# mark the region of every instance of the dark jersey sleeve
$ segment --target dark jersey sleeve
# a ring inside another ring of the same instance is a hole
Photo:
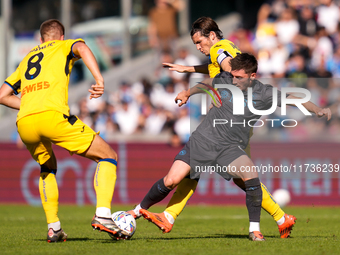
[[[214,77],[213,82],[213,86],[215,89],[215,84],[232,84],[233,78],[233,77],[230,72],[223,71],[221,72]]]
[[[263,100],[265,103],[267,109],[268,107],[268,109],[272,106],[273,100],[273,96],[277,96],[277,106],[281,107],[281,91],[279,90],[277,90],[277,95],[273,94],[273,89],[274,87],[270,85],[263,85],[265,86],[265,90],[263,94],[264,95]]]

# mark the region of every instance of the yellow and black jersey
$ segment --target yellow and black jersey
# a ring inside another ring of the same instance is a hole
[[[224,59],[228,57],[234,58],[236,55],[241,53],[241,52],[236,45],[232,42],[228,40],[224,39],[223,39],[213,45],[210,49],[209,65],[208,66],[209,74],[210,78],[214,78],[217,74],[221,72],[221,64]]]
[[[21,93],[21,104],[17,119],[18,120],[28,115],[46,111],[54,110],[69,116],[68,96],[68,86],[71,71],[75,61],[80,59],[72,53],[72,49],[73,45],[78,42],[84,42],[82,39],[66,40],[62,41],[58,40],[48,41],[33,48],[25,57],[21,62],[15,72],[4,81],[14,90],[15,94]]]

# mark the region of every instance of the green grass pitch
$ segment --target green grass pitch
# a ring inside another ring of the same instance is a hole
[[[137,220],[137,231],[130,241],[113,241],[106,233],[92,230],[90,223],[95,210],[93,206],[78,207],[62,205],[59,210],[59,214],[63,228],[68,235],[67,241],[63,243],[46,243],[47,228],[43,209],[39,207],[4,205],[0,205],[0,254],[92,254],[162,254],[166,255],[173,254],[297,254],[339,254],[340,218],[340,207],[289,207],[284,210],[298,218],[290,239],[280,239],[276,224],[266,212],[262,211],[261,224],[261,231],[266,238],[266,242],[252,242],[248,240],[248,219],[246,207],[206,206],[187,206],[176,222],[171,233],[163,235],[160,230],[152,224],[143,219]],[[112,212],[131,209],[131,206],[113,206]],[[151,211],[161,212],[165,207],[153,207]]]

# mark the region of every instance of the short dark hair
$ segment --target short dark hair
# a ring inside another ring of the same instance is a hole
[[[223,39],[223,34],[221,30],[219,28],[217,24],[214,20],[209,17],[200,17],[192,24],[191,33],[190,31],[191,38],[195,33],[200,32],[202,36],[209,37],[210,32],[215,32],[216,35],[218,39]]]
[[[231,68],[232,71],[236,70],[240,70],[243,69],[247,75],[248,74],[256,73],[258,68],[258,63],[256,59],[253,55],[246,53],[242,53],[240,54],[239,54],[234,58],[230,60],[230,64]]]
[[[46,37],[53,37],[53,36],[57,30],[62,35],[64,35],[65,31],[65,29],[63,25],[59,20],[55,19],[50,19],[43,22],[40,27],[40,34],[43,42],[44,40],[45,42]]]

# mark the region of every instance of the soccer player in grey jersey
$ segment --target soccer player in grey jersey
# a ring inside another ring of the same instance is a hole
[[[249,227],[249,239],[255,241],[263,241],[264,239],[260,231],[260,220],[262,193],[257,171],[251,172],[241,171],[246,168],[253,169],[254,165],[252,161],[243,150],[248,144],[250,132],[250,128],[247,124],[249,120],[259,119],[262,116],[253,114],[245,103],[244,115],[233,115],[233,101],[231,92],[226,89],[218,89],[222,97],[222,104],[217,107],[213,107],[208,113],[204,120],[192,135],[188,142],[177,156],[168,174],[163,178],[156,182],[144,198],[140,205],[133,210],[135,214],[137,210],[146,218],[150,217],[146,209],[164,199],[169,193],[173,189],[189,174],[191,179],[199,178],[201,167],[213,166],[217,164],[228,167],[226,172],[222,171],[218,173],[227,180],[232,177],[243,179],[246,193],[246,203],[249,215],[250,226]],[[256,110],[265,110],[271,108],[273,101],[273,87],[269,85],[265,85],[256,80],[257,62],[255,57],[243,52],[230,61],[231,67],[231,73],[222,73],[213,79],[214,83],[231,83],[240,89],[246,97],[249,86],[253,88],[253,105]],[[200,88],[205,87],[206,88],[204,84],[199,84],[189,90],[181,92],[175,100],[180,100],[179,106],[185,104],[191,95],[203,92]],[[302,104],[308,111],[313,112],[319,116],[326,116],[329,120],[331,116],[330,108],[322,109],[310,102]],[[214,125],[216,119],[224,119],[239,123],[245,123],[245,125]],[[281,105],[280,95],[278,96],[277,105]],[[151,221],[163,221],[156,217]],[[290,94],[287,98],[296,98]]]
[[[244,150],[249,142],[250,131],[255,122],[262,116],[252,113],[247,106],[247,90],[243,91],[245,101],[244,104],[244,114],[240,115],[233,115],[233,95],[231,91],[227,89],[218,89],[221,96],[222,105],[218,108],[213,106],[209,112],[209,113],[197,129],[192,135],[193,137],[202,136],[207,138],[216,144],[222,145],[239,144]],[[269,85],[265,85],[257,80],[252,80],[252,100],[254,108],[258,110],[266,110],[272,107],[273,101],[273,87]],[[231,84],[232,82],[231,74],[226,72],[222,72],[215,77],[214,84]],[[281,107],[281,92],[277,90],[277,106]],[[252,121],[251,125],[248,125],[248,121]]]
[[[200,173],[196,171],[198,163],[195,159],[202,159],[203,155],[212,154],[213,148],[217,146],[216,153],[219,153],[218,162],[225,163],[220,166],[228,166],[234,160],[236,155],[246,155],[243,150],[247,147],[250,137],[250,132],[252,127],[261,116],[251,112],[247,106],[247,101],[244,102],[244,114],[240,115],[233,114],[234,95],[228,88],[218,89],[221,96],[221,104],[219,108],[213,107],[202,122],[193,133],[190,140],[203,141],[213,147],[206,151],[199,151],[200,146],[194,151],[191,145],[191,158],[192,174],[192,178],[197,178]],[[257,80],[253,80],[246,78],[246,83],[251,83],[252,91],[253,105],[256,110],[265,110],[270,109],[273,103],[273,87],[269,85],[265,85]],[[214,78],[214,84],[232,84],[231,73],[222,72]],[[281,92],[278,90],[277,101],[277,106],[281,106]],[[247,90],[243,90],[243,94],[245,99],[247,99]],[[228,179],[228,175],[221,174],[224,178]],[[226,152],[221,154],[224,149]],[[221,157],[225,154],[225,158]],[[234,177],[241,177],[239,175]]]

